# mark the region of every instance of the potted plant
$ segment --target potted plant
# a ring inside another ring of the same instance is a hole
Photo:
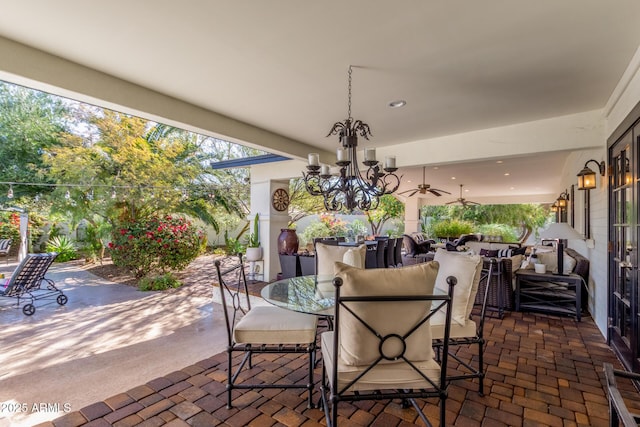
[[[263,255],[262,247],[260,246],[259,233],[259,214],[256,214],[253,223],[253,229],[249,236],[248,244],[246,251],[246,257],[248,261],[257,261],[262,259]]]

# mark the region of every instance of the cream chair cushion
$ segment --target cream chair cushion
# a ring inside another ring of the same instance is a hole
[[[349,391],[369,391],[383,389],[432,388],[431,384],[406,363],[404,361],[376,365],[351,387]],[[367,367],[348,365],[340,357],[337,366],[333,356],[333,344],[335,337],[335,333],[332,331],[321,334],[321,345],[323,362],[329,381],[333,382],[333,370],[338,368],[338,384],[334,388],[340,390],[358,377]],[[440,365],[431,357],[426,360],[413,361],[414,366],[423,374],[432,380],[435,384],[439,385],[440,379]]]
[[[236,343],[251,344],[303,344],[312,343],[316,338],[317,316],[296,312],[273,306],[255,306],[236,324],[233,333],[233,338]]]
[[[454,289],[454,295],[452,307],[452,323],[455,322],[460,325],[464,325],[471,314],[480,279],[482,267],[482,257],[478,255],[470,255],[447,251],[443,249],[438,249],[433,260],[439,262],[440,266],[437,277],[435,287],[446,293],[449,287],[446,281],[447,277],[452,276],[456,277],[457,283]]]
[[[336,265],[336,275],[344,281],[340,291],[341,296],[429,295],[433,293],[435,281],[438,273],[438,262],[423,263],[398,269],[358,269],[339,262]],[[354,303],[350,305],[354,312],[367,323],[384,336],[391,333],[404,334],[416,325],[417,319],[431,312],[431,304],[427,301],[409,302],[386,302]],[[340,363],[349,366],[362,366],[369,365],[379,357],[379,339],[346,309],[340,307],[339,316],[340,346]],[[429,322],[425,322],[407,340],[406,358],[413,361],[425,361],[433,358],[432,342]],[[388,351],[393,354],[396,347]]]
[[[357,247],[324,245],[323,243],[317,243],[316,246],[317,268],[317,275],[335,275],[335,262],[343,262],[358,268],[364,268],[364,266],[366,255],[366,245],[361,245]]]

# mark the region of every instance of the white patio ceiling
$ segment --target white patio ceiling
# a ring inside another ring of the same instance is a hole
[[[317,2],[295,0],[251,1],[190,0],[186,1],[153,0],[90,2],[83,0],[16,0],[3,3],[0,15],[0,36],[296,141],[331,152],[337,145],[335,138],[324,138],[332,123],[346,117],[346,81],[348,65],[354,65],[353,88],[353,116],[369,123],[375,136],[366,146],[382,147],[460,133],[602,109],[640,43],[640,2],[633,0],[542,0],[533,2],[498,0],[475,1],[403,0],[332,0]],[[457,193],[459,183],[486,182],[477,195],[504,180],[504,172],[491,183],[487,172],[495,159],[476,164],[456,163],[427,171],[427,183]],[[563,164],[566,152],[527,158],[513,158],[504,163],[523,178],[515,186],[523,195],[527,182],[543,168],[553,174],[553,165]],[[423,179],[421,167],[403,172],[414,184]],[[546,188],[526,190],[547,192],[557,174],[538,184]],[[389,101],[406,99],[407,107],[390,110]]]

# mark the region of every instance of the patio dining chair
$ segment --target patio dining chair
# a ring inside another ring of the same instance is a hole
[[[315,247],[316,273],[319,275],[334,275],[334,268],[335,262],[343,262],[349,265],[359,268],[365,268],[367,247],[364,244],[356,247],[331,245],[323,243],[317,243]]]
[[[290,389],[295,388],[308,390],[307,404],[309,408],[313,407],[312,401],[314,356],[316,336],[317,316],[296,312],[273,306],[251,306],[242,258],[242,254],[238,254],[238,263],[223,271],[220,260],[215,261],[222,307],[226,326],[228,343],[227,350],[227,408],[232,408],[232,394],[234,389]],[[253,382],[259,377],[254,371],[245,378],[238,378],[244,367],[253,368],[252,355],[261,353],[274,354],[308,354],[308,373],[303,383],[271,383]],[[244,355],[238,365],[234,361],[234,356],[239,354]]]
[[[446,379],[449,329],[449,321],[444,328],[444,353],[438,362],[433,356],[430,320],[437,309],[443,309],[446,317],[450,320],[450,305],[455,277],[449,279],[451,286],[447,294],[434,294],[434,286],[438,271],[438,263],[424,263],[400,269],[364,270],[338,263],[334,280],[335,296],[334,330],[322,333],[321,340],[323,367],[321,395],[327,426],[334,427],[339,423],[339,403],[367,400],[384,400],[401,399],[405,409],[410,403],[427,426],[431,425],[415,399],[436,398],[440,401],[440,425],[445,426],[447,387]]]
[[[485,341],[483,332],[486,309],[486,291],[483,300],[483,304],[478,317],[471,317],[480,282],[490,277],[495,266],[496,260],[492,258],[488,273],[483,275],[483,258],[478,255],[470,255],[438,249],[433,259],[439,263],[439,270],[435,285],[437,289],[446,290],[447,286],[446,279],[448,275],[455,274],[457,279],[456,292],[452,303],[451,326],[449,345],[450,357],[458,363],[456,375],[447,375],[447,381],[478,378],[479,382],[478,391],[479,395],[484,395],[484,379],[485,375],[484,352]],[[439,358],[444,351],[444,327],[446,319],[444,312],[439,311],[432,320],[434,345]],[[477,365],[458,356],[455,351],[460,346],[468,346],[477,350],[471,352],[477,361]],[[484,286],[485,292],[489,286]]]
[[[603,365],[607,388],[607,394],[609,405],[609,412],[610,426],[637,427],[640,423],[640,414],[631,412],[625,402],[625,399],[618,386],[616,378],[625,378],[636,382],[640,382],[640,374],[614,369],[612,364],[605,362]],[[632,395],[624,393],[628,400],[638,402],[638,396],[637,391],[634,386],[630,385]]]

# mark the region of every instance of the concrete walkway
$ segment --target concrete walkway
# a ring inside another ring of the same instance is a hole
[[[67,305],[52,304],[41,306],[36,302],[36,314],[28,317],[15,307],[15,299],[0,297],[0,427],[33,425],[81,408],[214,355],[224,350],[226,343],[222,311],[211,302],[210,282],[168,292],[141,292],[129,286],[111,283],[70,264],[54,264],[47,275],[69,298]],[[10,274],[17,264],[0,264],[0,273]]]

